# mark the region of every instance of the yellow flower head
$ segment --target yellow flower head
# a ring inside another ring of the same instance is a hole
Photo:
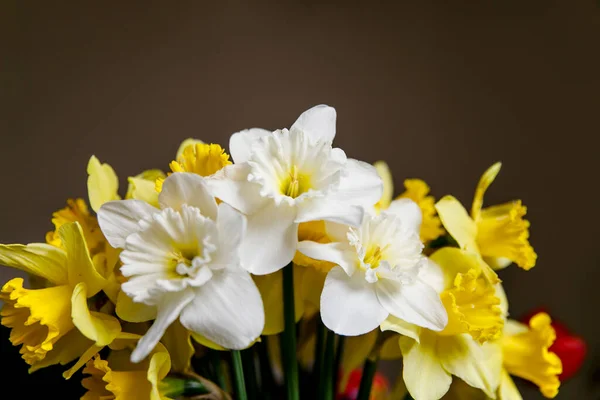
[[[404,181],[405,191],[395,199],[406,198],[413,200],[420,207],[422,214],[422,221],[420,231],[420,237],[423,242],[428,242],[435,239],[444,233],[439,217],[436,215],[435,200],[433,196],[429,195],[430,187],[423,181],[419,179],[408,179]],[[394,189],[392,175],[387,164],[382,161],[377,161],[374,165],[383,182],[383,193],[381,198],[375,207],[378,212],[387,209],[392,204]]]
[[[151,358],[149,363],[140,364],[139,369],[123,371],[113,371],[106,360],[102,360],[98,354],[86,364],[82,373],[90,375],[82,380],[82,385],[87,391],[81,399],[88,400],[124,400],[135,399],[166,400],[170,398],[165,395],[161,382],[166,376],[170,369],[170,360],[167,352],[156,352]]]
[[[224,167],[231,164],[229,156],[219,144],[208,144],[197,142],[193,142],[182,149],[176,160],[170,163],[170,168],[173,173],[178,172],[188,172],[197,174],[203,176],[209,176],[215,173]],[[162,185],[165,179],[159,178],[156,182],[156,189],[159,193],[162,189]]]
[[[120,331],[120,324],[114,317],[89,309],[88,299],[100,292],[108,282],[97,270],[90,257],[81,226],[78,222],[68,222],[59,227],[59,235],[62,246],[58,248],[47,244],[36,243],[25,245],[0,245],[0,264],[19,269],[46,280],[49,287],[35,290],[23,288],[22,278],[16,278],[8,282],[0,292],[0,299],[4,301],[1,324],[11,328],[11,342],[15,345],[22,344],[21,353],[26,362],[36,369],[36,365],[46,358],[47,353],[53,350],[59,339],[68,334],[76,327],[84,336],[100,345],[107,345]],[[57,354],[50,358],[55,362],[68,362],[78,356],[65,346],[61,346],[70,356]],[[47,360],[40,364],[50,365]]]
[[[299,224],[298,233],[298,240],[303,241],[307,240],[319,243],[330,243],[331,241],[326,232],[326,226],[324,221],[312,221]],[[296,251],[293,261],[296,265],[315,269],[323,273],[328,272],[336,265],[330,262],[312,259],[298,251]]]
[[[526,270],[532,268],[535,264],[537,256],[529,242],[529,222],[523,219],[526,209],[519,200],[486,208],[482,208],[484,194],[499,172],[501,164],[497,162],[483,174],[477,187],[473,202],[470,216],[462,205],[453,196],[445,196],[435,206],[444,226],[448,232],[458,243],[461,248],[480,255],[495,269],[507,266],[511,262],[515,262],[520,267]],[[493,274],[486,275],[495,278]]]
[[[448,314],[448,323],[446,327],[440,334],[445,335],[453,335],[463,333],[469,333],[473,338],[481,343],[498,338],[501,333],[503,325],[502,313],[499,306],[500,300],[495,294],[495,289],[474,268],[465,273],[457,273],[455,280],[454,287],[441,293],[441,298]]]
[[[67,200],[67,207],[57,211],[52,214],[52,222],[56,230],[46,233],[46,239],[47,243],[57,247],[61,247],[61,242],[59,232],[59,228],[66,223],[75,222],[79,222],[88,247],[91,253],[94,253],[105,245],[106,241],[99,227],[96,217],[90,214],[89,210],[85,201],[80,198]]]
[[[4,305],[0,313],[2,325],[12,329],[10,335],[10,341],[15,346],[22,345],[20,352],[24,360],[31,365],[44,359],[47,353],[53,349],[54,344],[74,326],[71,317],[71,295],[72,289],[67,285],[58,286],[35,290],[30,290],[23,288],[23,278],[15,278],[5,284],[0,293],[0,300],[4,301]]]
[[[539,387],[542,394],[549,399],[557,396],[560,383],[558,376],[562,373],[562,364],[560,358],[548,350],[556,338],[556,334],[552,326],[550,317],[545,313],[538,313],[531,319],[528,327],[513,323],[513,332],[507,332],[502,339],[502,348],[504,368],[511,374],[533,382]]]
[[[496,339],[501,335],[504,324],[504,317],[500,306],[501,300],[497,295],[495,286],[486,278],[477,256],[472,255],[456,248],[443,248],[432,254],[431,259],[440,266],[446,277],[447,284],[445,289],[441,294],[441,298],[448,314],[448,323],[445,329],[438,334],[445,336],[449,336],[467,333],[480,343]]]

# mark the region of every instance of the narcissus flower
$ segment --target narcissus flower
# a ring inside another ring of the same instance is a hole
[[[166,179],[159,197],[160,209],[138,200],[109,201],[100,208],[98,216],[102,230],[112,246],[124,249],[121,255],[121,272],[129,280],[122,284],[122,290],[135,304],[144,308],[147,316],[152,316],[148,309],[156,311],[155,321],[138,344],[131,357],[134,362],[142,361],[160,340],[168,326],[178,318],[184,327],[225,348],[240,349],[249,346],[261,333],[264,323],[263,304],[259,293],[249,273],[244,268],[239,248],[244,237],[246,218],[224,202],[218,206],[201,176],[190,173],[175,173]]]
[[[25,245],[0,245],[0,264],[19,269],[48,280],[48,287],[33,290],[23,288],[23,278],[15,278],[4,285],[0,293],[0,299],[4,301],[2,312],[2,324],[12,329],[10,339],[13,345],[22,345],[21,352],[25,361],[35,369],[40,363],[44,366],[59,362],[66,363],[76,358],[82,341],[70,334],[76,328],[87,338],[99,345],[105,345],[111,342],[121,330],[119,322],[114,317],[88,309],[88,300],[102,290],[107,283],[106,279],[97,271],[90,257],[81,226],[76,222],[71,222],[62,225],[59,229],[60,248],[46,244],[36,243]],[[60,340],[69,336],[69,345],[61,345]],[[84,349],[90,342],[83,341]],[[52,362],[45,362],[47,355]]]
[[[442,398],[450,388],[453,375],[461,379],[471,386],[482,390],[488,396],[494,399],[500,377],[500,349],[485,340],[492,340],[500,336],[503,324],[503,314],[494,288],[488,280],[484,278],[477,257],[456,248],[444,248],[433,253],[427,267],[433,271],[439,269],[436,275],[443,274],[443,279],[433,286],[439,291],[448,315],[448,325],[441,331],[437,332],[410,324],[396,318],[389,317],[381,326],[381,330],[400,332],[399,344],[403,357],[403,377],[407,388],[413,398],[423,400],[436,400]]]
[[[415,201],[421,210],[422,216],[422,221],[419,233],[422,241],[426,243],[437,238],[445,232],[441,227],[441,222],[435,210],[435,200],[433,196],[429,195],[430,188],[425,182],[419,179],[408,179],[404,181],[405,191],[396,198],[396,200],[405,198]],[[394,188],[392,176],[388,166],[384,161],[377,161],[374,165],[383,182],[383,193],[381,199],[376,205],[376,209],[379,211],[387,209],[393,202]]]
[[[535,264],[537,256],[529,242],[529,222],[523,218],[526,213],[526,208],[519,200],[482,209],[484,194],[499,172],[501,167],[501,163],[496,163],[487,170],[482,176],[477,187],[472,205],[470,217],[462,205],[453,196],[446,196],[437,202],[436,208],[446,230],[458,243],[462,249],[481,255],[490,266],[495,269],[505,267],[513,262],[525,270],[531,269]],[[490,270],[489,277],[494,277]]]
[[[248,270],[254,274],[262,275],[278,271],[293,259],[298,241],[298,224],[305,222],[323,220],[338,222],[353,226],[360,225],[363,214],[363,207],[372,207],[381,197],[382,183],[372,165],[348,158],[341,149],[331,147],[336,131],[336,113],[333,108],[322,105],[313,108],[302,114],[289,130],[285,129],[272,132],[262,129],[251,129],[236,133],[230,138],[230,151],[235,164],[221,169],[209,182],[216,197],[248,215],[248,237],[240,249],[249,259]]]
[[[433,330],[442,330],[447,324],[447,315],[436,291],[419,277],[419,270],[424,260],[421,254],[423,246],[419,239],[420,210],[414,202],[409,200],[376,216],[366,215],[361,226],[357,228],[342,226],[326,229],[333,239],[332,243],[324,244],[305,240],[299,244],[298,250],[310,258],[332,262],[336,265],[327,275],[321,298],[321,314],[324,324],[335,333],[349,336],[360,335],[375,329],[390,315]]]
[[[549,350],[556,338],[556,334],[551,325],[551,318],[546,313],[539,313],[529,320],[529,326],[511,320],[507,322],[504,334],[499,344],[501,348],[503,369],[498,394],[500,400],[518,400],[522,398],[510,376],[514,375],[532,382],[538,386],[542,394],[548,398],[553,398],[557,395],[560,384],[559,376],[562,372],[562,364],[560,359],[556,354]]]

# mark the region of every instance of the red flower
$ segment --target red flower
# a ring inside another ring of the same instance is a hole
[[[563,382],[575,375],[581,367],[586,356],[587,348],[586,344],[582,338],[572,334],[565,325],[553,319],[551,324],[556,333],[556,340],[548,350],[554,353],[562,360],[563,373],[558,378]],[[544,309],[538,309],[526,316],[522,321],[527,324],[533,316],[540,312],[548,312]]]
[[[358,394],[359,389],[362,376],[362,369],[355,369],[350,374],[347,386],[343,392],[338,395],[338,400],[355,400]],[[385,398],[387,394],[389,386],[387,379],[379,373],[376,373],[373,382],[370,396],[370,400],[377,400]]]

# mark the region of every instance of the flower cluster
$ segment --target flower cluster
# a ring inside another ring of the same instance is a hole
[[[562,361],[551,349],[557,335],[547,313],[538,313],[525,324],[508,319],[508,304],[497,271],[513,263],[527,271],[536,265],[536,254],[529,242],[529,222],[524,219],[527,210],[520,200],[483,208],[484,194],[500,171],[500,162],[486,170],[476,188],[470,213],[452,195],[435,200],[427,183],[414,178],[404,181],[404,192],[395,198],[391,174],[385,162],[370,164],[350,158],[333,144],[336,133],[336,110],[323,104],[304,112],[288,130],[248,129],[231,135],[228,155],[221,146],[191,139],[182,142],[168,173],[156,168],[128,178],[128,191],[119,193],[119,181],[113,169],[92,156],[87,167],[88,200],[72,199],[51,217],[55,229],[46,235],[46,243],[0,245],[0,264],[30,273],[30,288],[25,288],[23,278],[11,279],[0,290],[2,325],[11,328],[10,339],[32,371],[54,364],[69,365],[64,374],[67,379],[83,368],[85,399],[165,399],[205,395],[214,398],[260,398],[275,395],[283,380],[288,399],[341,397],[351,381],[359,381],[349,398],[368,399],[378,359],[402,358],[402,373],[389,393],[386,384],[375,385],[378,398],[434,400],[453,395],[507,399],[521,399],[511,375],[536,383],[544,397],[553,398],[559,390]],[[316,384],[299,386],[299,375]]]

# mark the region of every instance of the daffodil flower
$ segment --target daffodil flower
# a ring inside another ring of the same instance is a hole
[[[393,331],[400,334],[398,342],[403,358],[403,377],[407,388],[413,398],[421,400],[436,400],[442,398],[448,391],[452,382],[452,376],[458,377],[472,387],[480,389],[490,398],[495,398],[500,382],[500,351],[493,341],[501,336],[504,318],[500,299],[495,287],[485,278],[477,257],[457,248],[443,248],[431,255],[430,260],[423,272],[442,279],[427,279],[440,294],[448,315],[448,325],[442,330],[438,332],[411,324],[394,317],[387,318],[380,327],[385,331]]]
[[[88,309],[88,300],[104,288],[107,281],[96,269],[90,257],[81,226],[76,221],[61,225],[58,232],[62,248],[40,243],[24,245],[0,245],[0,264],[19,269],[44,279],[48,282],[48,287],[33,290],[23,288],[23,278],[12,279],[1,288],[0,299],[4,301],[2,312],[2,324],[12,329],[10,339],[13,345],[22,345],[21,352],[23,359],[35,369],[54,363],[66,363],[79,356],[79,350],[88,346],[91,340],[98,345],[105,345],[111,342],[121,330],[119,322],[112,316]],[[87,339],[82,342],[75,334],[79,330]]]
[[[298,241],[298,225],[304,222],[324,220],[359,226],[362,220],[363,207],[372,207],[381,197],[382,183],[372,165],[348,158],[340,148],[331,148],[336,131],[336,110],[323,104],[312,108],[302,114],[290,128],[272,132],[262,129],[251,129],[233,134],[230,140],[230,151],[235,164],[224,168],[215,174],[209,181],[215,196],[248,216],[248,234],[241,250],[248,262],[247,269],[254,274],[263,275],[277,271],[293,260]]]
[[[513,320],[507,321],[502,339],[497,342],[497,346],[501,349],[502,359],[502,368],[500,384],[497,397],[501,400],[521,400],[522,398],[510,375],[514,375],[532,382],[538,386],[542,394],[548,398],[553,398],[557,395],[560,384],[559,376],[562,372],[562,364],[560,358],[554,353],[549,350],[556,338],[555,330],[551,325],[551,318],[545,313],[538,313],[530,321],[528,326]]]
[[[303,240],[299,245],[298,250],[310,258],[332,262],[337,265],[327,274],[321,298],[321,316],[324,324],[336,333],[348,336],[364,334],[376,328],[390,315],[420,326],[439,331],[447,325],[447,315],[437,292],[418,275],[424,259],[421,253],[423,247],[418,235],[421,215],[418,206],[410,200],[405,200],[377,216],[366,214],[361,226],[357,228],[342,226],[327,228],[328,233],[333,237],[333,242],[325,244]]]
[[[501,163],[496,163],[483,174],[478,184],[472,205],[470,216],[462,205],[453,196],[446,196],[437,202],[436,208],[444,226],[448,232],[458,243],[461,248],[476,254],[480,254],[489,265],[495,269],[505,267],[513,262],[525,270],[531,269],[535,264],[537,256],[529,242],[529,222],[523,218],[526,213],[526,208],[519,200],[482,209],[484,194],[499,172],[501,167]],[[490,279],[497,282],[497,278],[493,271],[487,271],[486,273]]]
[[[132,361],[138,362],[145,358],[162,337],[168,326],[178,319],[184,327],[223,347],[234,349],[246,348],[260,335],[264,324],[263,304],[259,293],[249,273],[243,267],[240,246],[244,237],[246,218],[223,202],[218,207],[202,176],[190,173],[174,173],[166,179],[159,197],[160,209],[134,199],[105,203],[99,210],[98,217],[101,228],[112,246],[121,248],[122,274],[129,279],[122,286],[122,291],[144,310],[149,317],[154,309],[156,313],[155,321],[132,353]]]

